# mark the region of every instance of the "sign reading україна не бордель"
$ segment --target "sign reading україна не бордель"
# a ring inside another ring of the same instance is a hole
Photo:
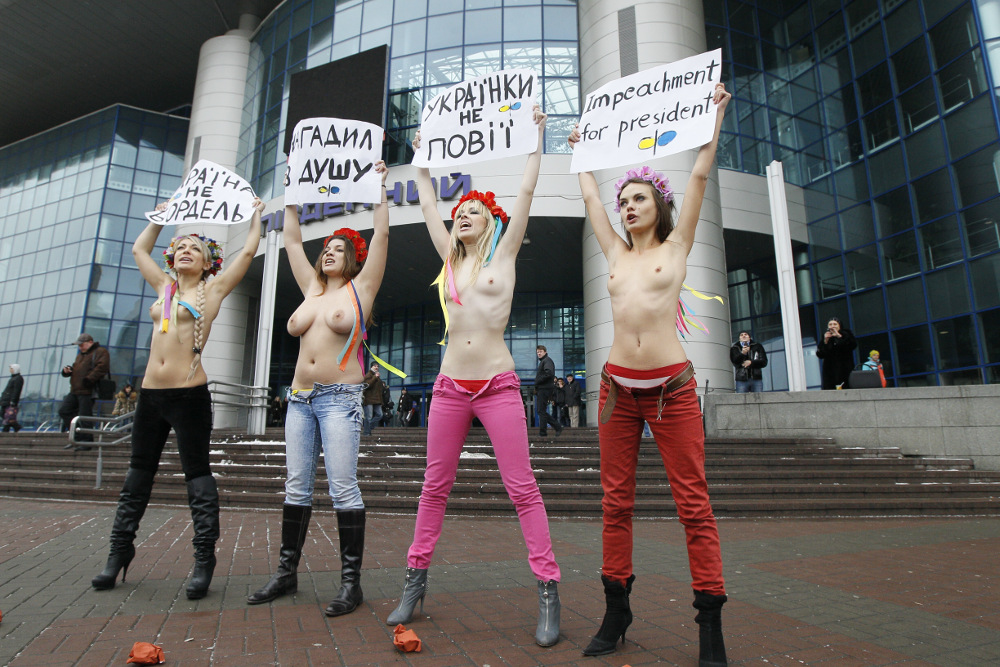
[[[721,78],[721,49],[671,63],[648,69],[611,82],[586,96],[579,124],[581,139],[575,146],[570,171],[575,173],[648,162],[653,159],[704,145],[713,138],[718,106],[713,103],[714,90]]]
[[[432,99],[422,110],[420,131],[421,137],[420,149],[415,152],[412,164],[419,167],[439,167],[454,166],[531,153],[538,147],[538,129],[532,119],[537,80],[533,71],[525,69],[515,69],[496,72],[452,86]]]
[[[208,160],[200,160],[191,169],[180,186],[167,201],[164,210],[145,213],[147,219],[154,223],[162,225],[187,224],[238,224],[250,219],[254,212],[252,204],[256,196],[252,187],[246,180],[229,170]]]

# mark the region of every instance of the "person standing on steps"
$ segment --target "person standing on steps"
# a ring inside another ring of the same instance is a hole
[[[106,347],[102,347],[89,333],[81,333],[75,343],[78,347],[78,354],[73,364],[62,367],[61,376],[70,378],[71,390],[64,398],[58,412],[62,420],[62,432],[68,432],[73,418],[78,415],[83,416],[92,416],[98,382],[110,371],[110,355]],[[74,445],[70,442],[63,449],[73,448],[77,451],[84,451],[92,449],[87,445]],[[93,442],[93,434],[80,434],[76,439],[81,442]],[[78,422],[80,428],[87,428],[92,426],[91,422],[82,421]]]
[[[555,382],[555,366],[553,360],[547,354],[547,348],[543,345],[537,345],[536,350],[536,355],[538,359],[535,378],[536,412],[539,428],[539,437],[547,437],[547,426],[551,424],[554,428],[557,436],[562,433],[562,426],[557,417],[553,419],[549,409],[549,403],[553,398],[556,389]]]
[[[0,397],[0,415],[3,421],[3,432],[9,432],[12,428],[16,434],[22,427],[17,420],[18,407],[24,383],[24,379],[20,372],[20,365],[16,364],[9,364],[10,378]]]
[[[763,346],[753,341],[749,332],[745,330],[739,333],[738,339],[730,349],[730,358],[735,370],[735,393],[757,393],[763,391],[762,368],[767,367],[767,357]]]
[[[583,654],[591,656],[613,653],[633,619],[629,599],[634,580],[632,521],[636,491],[636,465],[644,421],[649,424],[663,460],[681,523],[685,529],[700,642],[700,666],[711,667],[727,664],[721,625],[721,609],[726,600],[719,537],[707,490],[702,416],[695,390],[694,369],[678,339],[675,323],[678,302],[708,180],[713,165],[724,112],[731,96],[720,82],[712,98],[718,109],[713,139],[699,149],[675,226],[673,222],[673,192],[664,176],[650,168],[630,169],[616,185],[615,209],[619,212],[626,239],[622,239],[612,226],[593,173],[579,173],[581,189],[594,234],[609,264],[608,284],[614,327],[612,346],[602,375],[599,404],[600,473],[603,490],[603,576],[606,610],[601,626]],[[572,147],[581,139],[578,128],[568,138]]]
[[[185,592],[189,599],[201,599],[207,594],[216,564],[215,545],[219,535],[219,497],[209,458],[212,423],[212,408],[207,376],[202,365],[202,353],[224,298],[237,286],[249,268],[260,242],[262,201],[253,200],[254,211],[245,244],[220,274],[223,262],[222,249],[214,240],[195,234],[177,236],[163,253],[168,273],[150,256],[162,226],[151,222],[137,238],[131,251],[142,276],[160,297],[149,309],[154,326],[148,361],[132,425],[131,454],[112,529],[110,553],[104,570],[92,579],[92,586],[99,591],[114,588],[119,570],[123,581],[135,553],[134,539],[148,503],[162,452],[171,429],[175,432],[194,530],[195,564]]]

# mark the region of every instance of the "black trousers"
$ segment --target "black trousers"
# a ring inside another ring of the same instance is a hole
[[[536,388],[536,412],[538,420],[538,425],[541,432],[546,431],[548,425],[551,425],[558,430],[562,428],[558,420],[551,415],[548,410],[548,404],[554,393],[554,388]]]
[[[69,393],[64,398],[58,412],[59,415],[62,420],[62,432],[68,432],[72,419],[78,415],[83,416],[93,416],[94,396],[91,394],[81,395]],[[92,422],[86,422],[82,420],[78,425],[83,428],[92,428]],[[92,440],[92,436],[80,436],[79,440]]]
[[[206,385],[188,388],[154,389],[143,388],[139,396],[132,428],[132,447],[130,467],[155,474],[169,433],[172,427],[176,435],[182,468],[187,481],[210,474],[209,454],[212,425],[211,395]]]

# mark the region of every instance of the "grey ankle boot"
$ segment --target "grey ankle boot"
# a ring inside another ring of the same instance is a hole
[[[536,644],[543,647],[549,647],[555,645],[559,639],[561,606],[558,594],[557,582],[553,580],[548,582],[538,581],[539,615],[535,636]]]
[[[405,583],[402,598],[396,610],[392,612],[386,621],[387,625],[393,626],[410,622],[418,599],[421,606],[421,613],[423,613],[423,603],[427,588],[427,569],[406,568]]]

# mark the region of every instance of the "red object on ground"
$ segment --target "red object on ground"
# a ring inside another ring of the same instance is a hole
[[[417,636],[415,632],[411,630],[407,630],[401,623],[393,629],[394,637],[393,641],[396,648],[406,652],[421,652],[421,641]]]
[[[148,664],[160,664],[166,661],[162,648],[147,642],[136,642],[133,646],[131,650],[126,664],[130,663],[147,665]]]

